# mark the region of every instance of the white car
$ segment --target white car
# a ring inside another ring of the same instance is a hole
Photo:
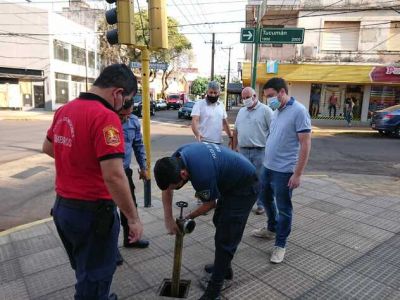
[[[159,110],[165,110],[167,109],[167,105],[166,101],[162,99],[159,99],[155,101],[156,103],[156,109]]]

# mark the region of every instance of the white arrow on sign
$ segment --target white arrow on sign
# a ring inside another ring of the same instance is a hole
[[[248,40],[252,40],[253,34],[251,31],[247,31],[249,32],[243,34],[243,38],[244,37]]]

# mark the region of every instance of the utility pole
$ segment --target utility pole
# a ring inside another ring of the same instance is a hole
[[[253,64],[251,80],[251,86],[254,90],[256,86],[257,68],[258,59],[259,41],[259,37],[262,25],[262,18],[264,13],[265,13],[267,2],[266,0],[263,0],[261,4],[258,6],[256,23],[255,34],[255,42],[253,48]]]
[[[211,81],[214,80],[214,62],[215,48],[215,44],[222,44],[222,42],[220,41],[215,41],[215,33],[212,33],[212,41],[210,42],[204,42],[207,44],[212,44],[211,61]]]
[[[232,47],[223,47],[220,49],[227,49],[229,54],[227,55],[229,56],[228,63],[228,67],[227,82],[225,92],[226,94],[225,105],[226,110],[228,110],[228,87],[230,80],[230,66],[231,50],[234,48]]]

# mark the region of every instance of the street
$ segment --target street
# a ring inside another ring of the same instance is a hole
[[[41,153],[41,146],[51,121],[27,120],[19,120],[15,121],[1,120],[0,125],[0,133],[2,137],[0,144],[0,186],[1,190],[0,203],[0,230],[48,217],[50,209],[54,200],[54,171],[52,159]],[[306,171],[308,175],[333,173],[380,175],[400,177],[400,140],[380,136],[374,133],[354,134],[334,134],[317,131],[313,133],[311,158]],[[194,141],[190,126],[190,120],[177,119],[177,109],[167,111],[157,111],[156,115],[152,117],[151,134],[152,151],[151,156],[152,164],[157,159],[163,156],[169,155],[180,145]],[[139,204],[142,204],[142,184],[137,183],[137,192]],[[132,163],[133,169],[137,169],[136,164]],[[156,189],[155,183],[151,188]]]

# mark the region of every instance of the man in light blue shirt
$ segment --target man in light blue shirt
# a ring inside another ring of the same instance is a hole
[[[267,150],[265,154],[264,166],[261,178],[262,186],[262,194],[268,218],[267,226],[253,231],[253,235],[259,237],[269,239],[275,239],[275,246],[270,261],[273,263],[280,263],[283,261],[286,249],[286,242],[291,230],[292,214],[293,209],[291,199],[293,190],[299,186],[301,177],[307,164],[311,147],[311,123],[309,114],[304,106],[288,95],[288,89],[285,80],[281,78],[272,78],[264,85],[263,90],[265,96],[267,97],[269,106],[275,110],[272,118],[270,132],[266,145]]]
[[[266,141],[269,131],[272,114],[272,110],[267,106],[258,100],[255,90],[250,87],[245,87],[241,94],[244,107],[239,110],[235,123],[235,128],[233,132],[233,149],[238,151],[242,154],[256,167],[257,175],[260,177],[262,169],[263,161],[265,154],[265,147]],[[265,212],[263,201],[260,197],[257,200],[257,209],[255,210],[255,214],[259,215]]]
[[[142,136],[140,123],[138,117],[132,114],[132,103],[126,103],[124,107],[119,114],[122,124],[124,137],[125,153],[123,164],[124,169],[127,176],[133,200],[136,207],[137,207],[136,199],[134,191],[135,187],[132,176],[133,176],[133,172],[130,166],[133,152],[140,169],[139,172],[139,179],[145,179],[147,175],[146,156]],[[121,223],[123,230],[123,245],[127,248],[147,248],[150,242],[146,240],[139,240],[133,243],[129,242],[128,237],[128,226],[127,219],[121,211]],[[117,263],[121,264],[123,260],[119,259]]]

